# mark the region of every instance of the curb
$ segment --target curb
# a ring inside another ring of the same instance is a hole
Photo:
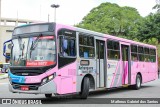
[[[4,74],[3,76],[0,76],[0,80],[3,79],[4,79],[8,78],[8,74]]]

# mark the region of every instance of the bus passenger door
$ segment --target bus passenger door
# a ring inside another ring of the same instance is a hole
[[[122,85],[129,84],[130,84],[131,80],[131,64],[130,53],[130,49],[129,45],[127,45],[121,44],[121,48],[122,62],[122,74],[121,72],[122,78]]]
[[[104,73],[105,69],[105,41],[100,40],[96,40],[96,54],[97,60],[96,58],[97,62],[97,87],[105,87],[105,71]]]

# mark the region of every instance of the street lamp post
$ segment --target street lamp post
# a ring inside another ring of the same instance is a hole
[[[56,22],[56,8],[60,7],[61,6],[57,4],[56,6],[56,4],[52,4],[51,7],[54,8],[55,8],[54,18],[54,22]]]
[[[1,24],[1,0],[0,1],[0,26]]]

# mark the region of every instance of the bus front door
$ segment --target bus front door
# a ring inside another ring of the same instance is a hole
[[[122,75],[121,73],[122,77],[122,85],[129,84],[130,84],[131,80],[131,64],[130,53],[130,49],[129,45],[127,45],[121,44],[121,48],[122,62]]]
[[[97,60],[96,58],[97,62],[97,87],[105,87],[105,41],[100,40],[96,40],[96,52]]]

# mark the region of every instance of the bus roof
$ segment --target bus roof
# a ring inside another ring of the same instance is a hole
[[[79,32],[91,35],[95,35],[100,37],[104,37],[110,39],[119,41],[133,44],[137,45],[146,46],[152,48],[156,48],[156,46],[143,43],[138,42],[131,40],[123,38],[117,37],[118,36],[114,36],[107,34],[105,34],[93,31],[81,28],[71,26],[60,24],[58,24],[56,23],[56,26],[60,26],[66,28],[66,27],[70,29],[70,30],[74,30]],[[33,23],[35,24],[29,24],[25,26],[28,26],[42,24],[55,24],[54,22],[51,22],[47,23],[35,23],[37,24]],[[19,26],[15,28],[22,27],[23,27],[23,26]]]
[[[93,31],[89,30],[88,30],[81,28],[70,26],[69,26],[58,24],[58,25],[66,27],[71,28],[79,32],[86,33],[86,34],[95,35],[101,37],[103,37],[113,40],[124,42],[137,45],[146,46],[152,48],[156,48],[156,46],[143,43],[142,43],[135,41],[123,38],[117,37],[118,36],[114,36],[107,34],[105,34]]]

